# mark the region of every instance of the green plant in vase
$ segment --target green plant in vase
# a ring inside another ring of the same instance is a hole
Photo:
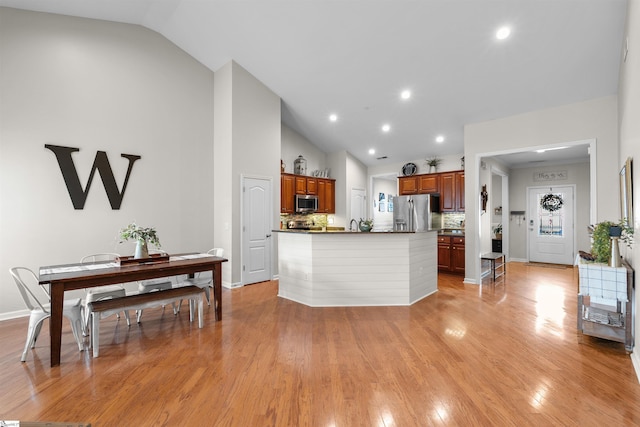
[[[609,262],[611,255],[611,241],[610,237],[613,235],[619,235],[619,240],[626,244],[628,247],[632,247],[634,231],[625,218],[617,223],[609,221],[604,221],[588,227],[590,228],[592,240],[591,253],[594,257],[596,262],[605,263]]]
[[[442,159],[439,158],[434,156],[434,157],[427,158],[425,161],[426,165],[430,167],[430,172],[437,172],[437,167],[441,164],[442,160]]]
[[[148,249],[148,245],[149,243],[160,249],[161,244],[157,235],[156,229],[152,227],[140,227],[134,222],[120,230],[120,235],[121,243],[125,241],[134,240],[136,241],[136,249],[134,258],[149,258]]]
[[[501,223],[499,224],[493,228],[493,231],[495,235],[496,239],[502,239],[502,232],[503,228]]]
[[[364,232],[368,232],[372,230],[373,226],[373,219],[364,219],[360,218],[360,220],[358,224],[360,230]]]

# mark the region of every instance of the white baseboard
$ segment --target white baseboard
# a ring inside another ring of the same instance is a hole
[[[513,258],[509,258],[508,262],[516,262],[527,263],[529,262],[528,259]]]
[[[10,320],[13,319],[24,317],[26,317],[30,315],[30,311],[27,309],[23,309],[25,310],[13,311],[15,312],[0,313],[0,321]]]
[[[474,279],[466,277],[465,277],[463,281],[463,283],[468,284],[472,284],[477,285],[477,283]]]
[[[638,381],[640,382],[640,355],[639,353],[634,351],[630,356]]]
[[[231,283],[223,281],[222,286],[228,289],[233,289],[238,288],[243,286],[244,285],[240,282]]]

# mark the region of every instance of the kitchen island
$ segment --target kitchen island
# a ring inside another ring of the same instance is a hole
[[[278,234],[279,296],[313,307],[346,306],[373,306],[410,305],[436,292],[437,288],[437,232],[354,232],[342,231],[324,232],[293,230],[274,230]]]

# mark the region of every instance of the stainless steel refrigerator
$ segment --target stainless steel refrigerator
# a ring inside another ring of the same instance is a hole
[[[439,205],[439,194],[428,194],[426,195],[398,196],[393,198],[393,217],[394,231],[426,231],[437,230],[441,228],[441,217]]]

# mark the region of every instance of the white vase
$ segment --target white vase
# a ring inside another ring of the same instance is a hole
[[[134,259],[147,258],[149,258],[148,249],[148,245],[146,240],[138,240],[136,246],[134,255]]]
[[[437,166],[431,165],[429,167],[429,173],[436,173],[437,171]]]

